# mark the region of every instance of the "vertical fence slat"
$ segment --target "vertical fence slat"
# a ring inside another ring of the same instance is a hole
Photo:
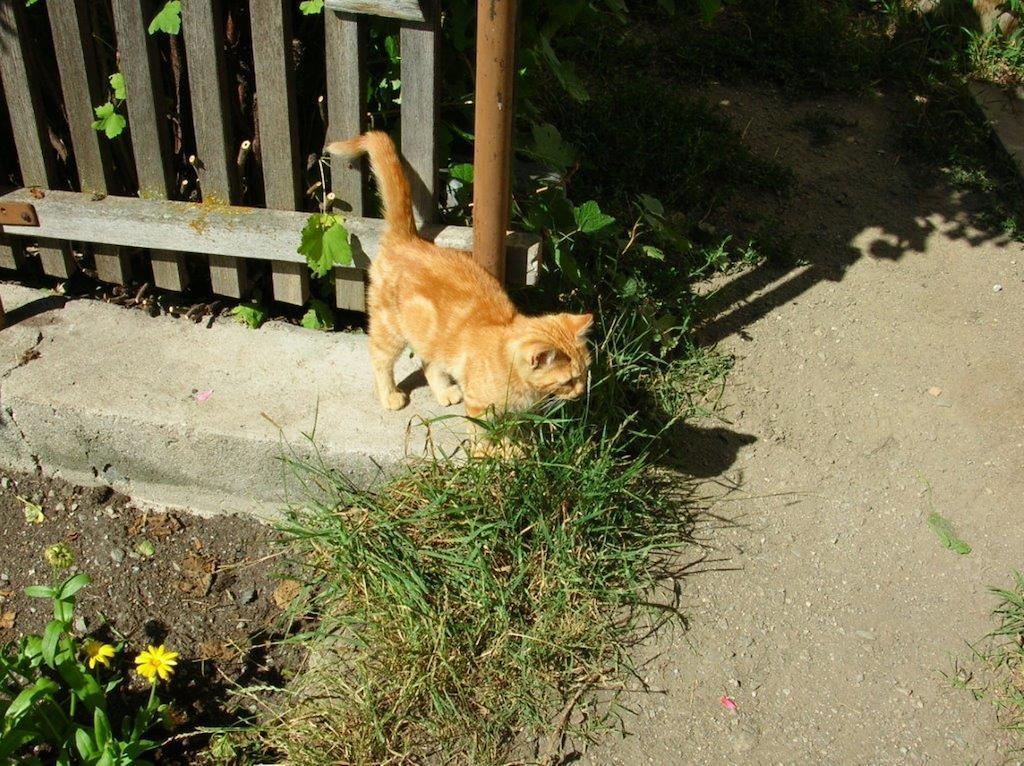
[[[350,138],[363,132],[365,125],[366,68],[365,63],[366,37],[365,24],[353,15],[324,10],[327,72],[327,94],[329,121],[326,140],[330,142]],[[365,159],[352,161],[335,155],[331,162],[331,190],[339,201],[346,203],[353,215],[365,215],[366,173]],[[345,310],[365,311],[365,270],[349,267],[338,267],[334,269],[336,306]]]
[[[48,0],[47,9],[61,81],[62,92],[81,190],[87,193],[107,193],[106,168],[110,167],[110,147],[103,143],[108,140],[91,127],[93,120],[93,103],[101,103],[105,89],[99,81],[89,15],[88,0]],[[98,276],[103,281],[124,284],[130,279],[130,268],[126,252],[115,246],[97,245],[92,248]]]
[[[230,114],[226,78],[227,73],[224,53],[223,6],[222,0],[182,0],[182,21],[192,98],[193,119],[197,146],[197,169],[200,188],[204,202],[227,204],[237,199],[238,180],[236,170],[236,153],[230,148],[229,137]],[[210,273],[213,292],[235,298],[242,298],[248,287],[244,260],[233,257],[210,255]]]
[[[402,21],[400,35],[401,73],[401,138],[402,152],[409,167],[414,210],[418,222],[430,222],[436,217],[437,199],[437,90],[438,38],[436,20],[437,14],[425,8],[432,20],[424,23]]]
[[[33,87],[27,63],[30,57],[30,40],[25,28],[22,5],[14,0],[0,0],[0,77],[3,81],[23,183],[27,186],[49,187],[55,177],[55,160],[49,140],[40,94]],[[50,240],[39,240],[39,253],[44,272],[53,276],[69,277],[76,269],[69,244]],[[5,246],[20,249],[18,244]],[[12,252],[12,260],[17,256]]]
[[[300,169],[294,76],[292,69],[292,26],[289,8],[280,0],[250,0],[252,38],[259,47],[254,56],[257,112],[259,124],[260,150],[267,208],[286,210],[301,209]],[[299,305],[305,304],[309,294],[309,274],[302,264],[276,261],[271,264],[273,293],[276,300]]]
[[[124,76],[130,125],[130,134],[139,182],[139,193],[142,198],[162,199],[170,196],[173,183],[168,160],[170,156],[170,124],[166,117],[165,95],[156,44],[147,31],[148,21],[157,10],[155,0],[112,0],[119,58],[119,69]],[[176,291],[184,290],[188,282],[184,254],[172,251],[150,251],[155,286]]]

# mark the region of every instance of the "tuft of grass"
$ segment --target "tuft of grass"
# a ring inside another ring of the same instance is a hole
[[[975,668],[959,663],[953,680],[954,686],[969,689],[976,699],[987,699],[995,705],[998,719],[1012,737],[1017,739],[1016,748],[1024,748],[1024,574],[1016,571],[1011,588],[991,588],[990,592],[999,599],[993,615],[998,621],[998,625],[981,645],[972,647]]]
[[[540,433],[524,455],[514,460],[437,461],[420,465],[376,492],[357,492],[341,476],[323,466],[297,465],[311,496],[285,529],[305,564],[306,599],[299,610],[318,622],[304,637],[318,658],[302,683],[316,693],[286,712],[266,734],[267,745],[293,764],[442,762],[498,763],[513,749],[548,735],[547,755],[560,752],[563,736],[588,737],[616,720],[616,692],[641,685],[628,648],[656,624],[679,617],[667,580],[678,574],[678,552],[687,546],[692,520],[646,455],[629,448],[637,443],[624,429],[597,439],[588,420],[550,418],[530,426]]]

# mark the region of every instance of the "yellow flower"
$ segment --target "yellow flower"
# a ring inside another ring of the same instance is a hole
[[[157,679],[167,681],[174,672],[173,668],[177,663],[175,659],[179,656],[177,652],[166,651],[164,644],[158,647],[150,646],[138,655],[135,660],[137,672],[152,683],[156,683]]]
[[[87,639],[83,644],[83,648],[87,656],[87,663],[90,669],[95,669],[98,663],[109,668],[110,659],[114,657],[116,650],[112,645],[103,643],[92,639]]]

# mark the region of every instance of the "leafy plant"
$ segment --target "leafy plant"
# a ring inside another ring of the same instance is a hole
[[[236,306],[232,311],[232,316],[240,323],[245,325],[251,329],[257,329],[266,321],[267,315],[266,309],[262,306],[256,303],[247,303]]]
[[[118,72],[110,76],[109,81],[113,94],[113,99],[93,109],[97,118],[92,124],[93,129],[104,133],[108,139],[114,139],[121,135],[127,123],[125,117],[116,111],[124,102],[126,98],[126,88],[123,74]]]
[[[348,231],[345,227],[341,216],[333,213],[314,213],[309,218],[301,234],[301,241],[297,253],[304,255],[314,277],[325,277],[334,266],[351,265],[353,256]]]
[[[323,11],[324,5],[324,0],[303,0],[299,6],[301,13],[308,15],[314,15]]]
[[[180,0],[168,0],[157,13],[152,20],[148,28],[148,34],[153,35],[159,32],[163,32],[170,35],[179,35],[181,28],[181,4]]]
[[[146,736],[168,708],[156,697],[156,684],[152,686],[148,703],[123,719],[119,728],[111,721],[108,697],[122,684],[122,677],[113,677],[103,683],[93,671],[108,665],[119,649],[96,641],[80,642],[71,631],[76,594],[91,582],[87,574],[77,574],[54,586],[31,586],[25,591],[28,596],[52,601],[54,617],[41,635],[26,636],[17,647],[7,644],[0,652],[0,762],[42,764],[42,754],[53,764],[81,763],[85,766],[126,766],[146,763],[141,757],[159,744]]]
[[[301,321],[301,325],[309,329],[322,330],[333,330],[335,321],[334,313],[329,304],[322,300],[313,297],[310,301],[310,307],[304,315]]]

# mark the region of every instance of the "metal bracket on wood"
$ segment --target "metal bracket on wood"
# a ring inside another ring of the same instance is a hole
[[[22,226],[39,227],[39,220],[36,211],[33,205],[26,203],[3,201],[0,205],[0,225],[7,226]]]

